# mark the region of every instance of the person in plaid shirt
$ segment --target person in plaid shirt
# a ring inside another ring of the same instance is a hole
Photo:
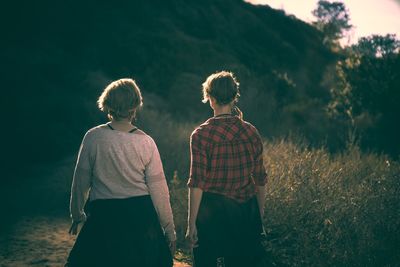
[[[265,187],[267,176],[263,163],[263,146],[261,138],[256,128],[242,119],[242,113],[236,106],[239,96],[239,84],[232,72],[222,71],[209,76],[203,84],[203,103],[209,101],[215,115],[192,132],[190,143],[191,155],[190,177],[188,182],[189,196],[188,226],[186,236],[193,249],[194,267],[227,266],[254,266],[261,257],[263,250],[261,243],[261,234],[263,233],[262,218],[264,211]]]

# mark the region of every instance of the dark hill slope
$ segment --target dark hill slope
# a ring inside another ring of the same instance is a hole
[[[305,23],[266,6],[254,6],[238,0],[152,0],[137,0],[133,1],[45,1],[9,4],[3,11],[2,23],[8,27],[3,31],[2,60],[5,64],[3,90],[8,90],[5,108],[11,114],[6,116],[6,122],[23,121],[10,132],[10,139],[17,138],[19,142],[6,145],[10,163],[23,154],[28,163],[61,157],[77,150],[83,131],[103,119],[96,110],[95,101],[104,85],[112,79],[128,76],[134,77],[147,95],[152,94],[147,100],[148,108],[163,110],[164,114],[176,115],[175,119],[182,122],[197,122],[209,115],[208,109],[200,103],[200,85],[207,75],[217,70],[226,69],[234,71],[241,82],[243,95],[241,103],[247,119],[252,120],[265,136],[286,134],[291,131],[299,131],[312,138],[322,139],[326,136],[323,108],[329,96],[328,90],[320,85],[326,67],[335,57],[321,45],[321,37],[317,31]],[[147,130],[152,133],[151,123],[147,122]],[[29,138],[25,137],[29,128]]]

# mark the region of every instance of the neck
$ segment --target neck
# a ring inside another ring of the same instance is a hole
[[[123,127],[132,127],[133,124],[132,124],[131,120],[127,119],[123,119],[125,120],[112,120],[109,122],[113,125]]]
[[[131,120],[127,119],[118,120],[112,119],[111,121],[112,123],[121,124],[130,124],[131,122]]]
[[[221,106],[215,107],[214,112],[214,116],[217,116],[225,114],[230,114],[232,113],[232,109],[231,105],[223,105],[225,106]]]
[[[111,128],[119,131],[127,132],[131,131],[131,130],[136,127],[131,123],[131,121],[127,119],[123,119],[125,120],[111,120],[110,123],[111,126],[113,127]]]

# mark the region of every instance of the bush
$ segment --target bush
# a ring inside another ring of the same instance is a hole
[[[357,146],[349,146],[346,151],[335,155],[329,154],[325,148],[310,148],[305,144],[282,140],[265,143],[265,165],[269,174],[264,221],[267,237],[265,244],[266,253],[276,266],[393,266],[400,261],[399,245],[400,239],[400,206],[399,202],[400,188],[399,180],[400,164],[383,155],[361,153]],[[187,189],[184,181],[175,176],[170,182],[171,198],[178,235],[178,245],[182,247],[187,216]]]
[[[377,266],[396,264],[400,260],[397,245],[400,240],[400,228],[399,181],[400,165],[383,155],[369,154],[362,154],[358,147],[352,146],[340,154],[331,155],[323,148],[310,150],[306,145],[280,141],[265,144],[265,162],[269,175],[269,182],[267,186],[267,192],[264,224],[268,232],[266,248],[274,257],[281,260],[280,264],[295,266]]]

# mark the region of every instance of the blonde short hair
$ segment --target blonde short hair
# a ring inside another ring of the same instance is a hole
[[[203,98],[202,102],[205,103],[209,100],[210,96],[214,98],[219,105],[225,105],[230,103],[235,100],[236,103],[240,96],[239,87],[239,83],[236,78],[232,72],[225,71],[221,71],[210,75],[202,85],[203,87]]]
[[[104,112],[108,113],[109,118],[117,120],[126,119],[131,119],[134,117],[136,109],[141,106],[142,106],[143,102],[141,92],[139,88],[134,80],[129,78],[125,78],[114,81],[107,86],[102,93],[97,101],[99,109]]]

